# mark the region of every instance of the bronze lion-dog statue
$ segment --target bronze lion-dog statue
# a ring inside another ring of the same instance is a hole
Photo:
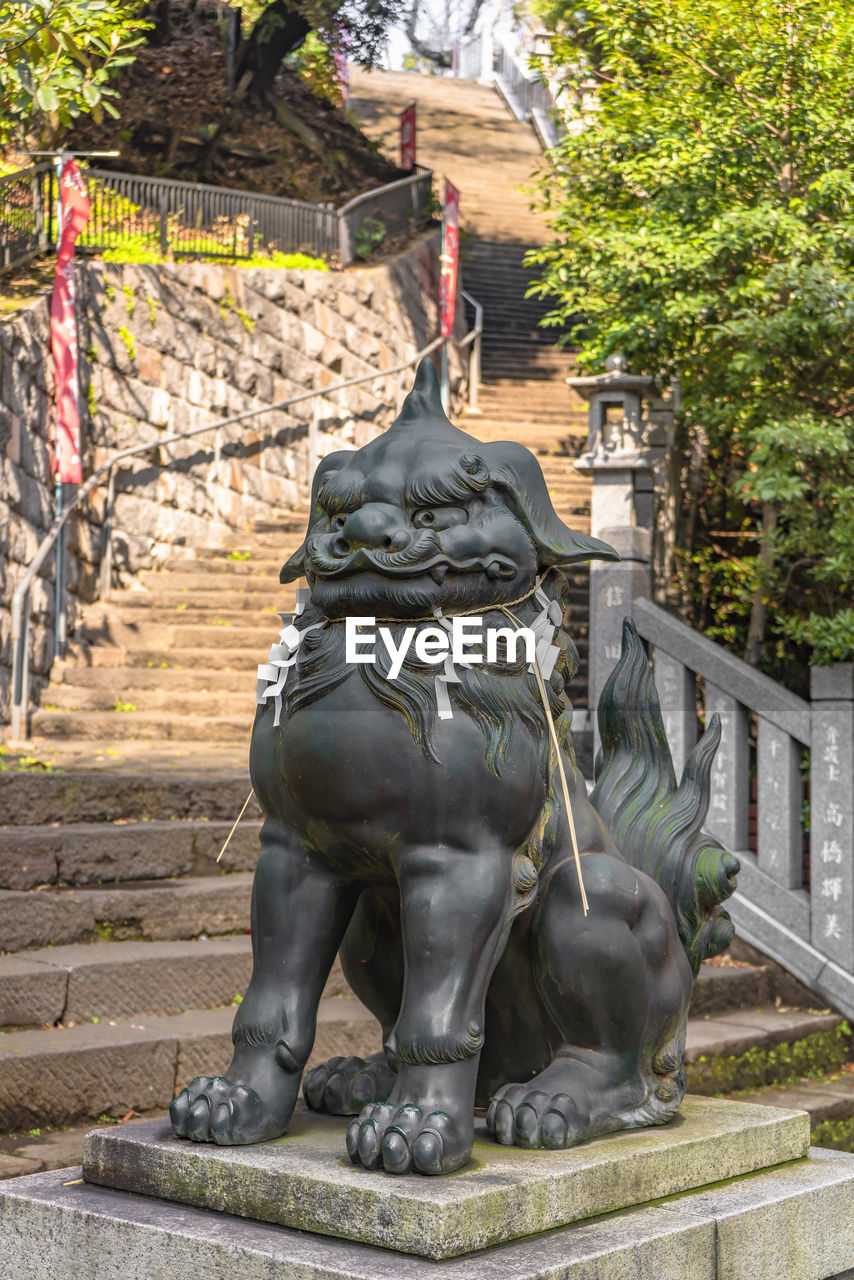
[[[719,727],[713,719],[677,785],[646,656],[630,621],[624,624],[623,654],[599,703],[602,749],[592,796],[575,767],[567,686],[579,659],[563,623],[568,589],[559,567],[616,552],[559,521],[535,457],[518,443],[480,443],[446,419],[432,363],[423,361],[398,419],[386,433],[357,451],[332,453],[317,468],[307,537],[281,571],[282,582],[306,578],[311,600],[284,631],[262,676],[251,746],[251,778],[265,817],[252,899],[253,974],[233,1026],[234,1057],[225,1077],[198,1077],[171,1104],[175,1135],[227,1145],[263,1142],[285,1134],[313,1043],[318,1003],[337,952],[352,990],[381,1023],[384,1051],[370,1059],[337,1058],[307,1073],[304,1098],[315,1111],[354,1116],[345,1141],[352,1162],[391,1173],[444,1174],[464,1166],[472,1152],[475,1108],[487,1108],[487,1127],[498,1143],[558,1149],[617,1130],[668,1122],[683,1099],[686,1013],[698,964],[728,946],[733,926],[719,904],[733,891],[739,863],[702,830]],[[538,640],[535,663],[517,649],[438,667],[403,643],[476,614],[485,628],[529,627]],[[376,647],[375,662],[347,660],[347,619],[356,616],[384,624],[394,644]]]

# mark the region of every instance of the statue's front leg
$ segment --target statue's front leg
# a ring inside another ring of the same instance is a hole
[[[318,1002],[355,903],[358,887],[332,874],[283,822],[268,817],[261,831],[262,850],[255,874],[252,905],[253,972],[247,992],[236,1014],[233,1030],[234,1056],[224,1077],[198,1077],[173,1100],[170,1110],[175,1136],[230,1145],[257,1143],[281,1136],[285,1132],[298,1094],[301,1075],[313,1045]]]
[[[473,1143],[474,1097],[477,1070],[484,1033],[484,1005],[487,986],[507,939],[510,922],[518,903],[512,875],[513,854],[500,847],[478,852],[450,847],[426,846],[407,849],[400,858],[399,877],[405,965],[404,991],[400,1014],[386,1046],[397,1063],[398,1075],[388,1101],[367,1106],[349,1128],[346,1142],[352,1162],[397,1173],[445,1174],[464,1165],[470,1157]]]

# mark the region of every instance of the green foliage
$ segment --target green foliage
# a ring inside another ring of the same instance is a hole
[[[135,339],[129,329],[125,326],[121,326],[117,332],[126,349],[130,361],[135,363],[137,352],[136,343]]]
[[[794,1042],[778,1044],[772,1048],[753,1047],[740,1056],[704,1055],[686,1066],[689,1092],[705,1095],[727,1094],[740,1090],[751,1090],[770,1084],[794,1083],[803,1078],[814,1078],[839,1069],[848,1059],[850,1053],[851,1027],[844,1021],[833,1029],[814,1033]]]
[[[584,369],[599,370],[610,353],[625,352],[631,372],[655,374],[663,386],[678,377],[682,396],[681,442],[704,459],[703,491],[683,563],[684,583],[698,621],[712,622],[715,607],[726,600],[718,633],[737,649],[744,647],[748,617],[764,601],[772,640],[765,661],[780,675],[782,653],[796,642],[814,646],[812,662],[854,658],[854,632],[849,605],[854,586],[854,7],[829,0],[591,0],[580,7],[563,0],[540,0],[538,11],[555,33],[553,66],[561,67],[569,102],[586,76],[597,78],[596,109],[586,111],[553,152],[554,169],[542,179],[542,201],[551,216],[555,239],[530,257],[541,269],[538,291],[555,299],[550,322],[571,324]]]
[[[15,0],[0,7],[0,145],[24,140],[31,131],[52,145],[80,114],[91,113],[99,124],[105,112],[117,118],[118,112],[114,103],[119,91],[109,82],[117,70],[133,60],[132,52],[142,41],[141,32],[151,25],[137,17],[142,5],[136,0]]]
[[[849,1116],[839,1120],[827,1120],[819,1122],[811,1131],[811,1145],[831,1149],[850,1152],[854,1151],[854,1116]]]
[[[290,54],[285,63],[297,71],[308,86],[314,96],[325,100],[334,106],[340,106],[342,102],[342,90],[338,78],[333,49],[331,42],[318,32],[311,30],[299,49]]]
[[[356,256],[362,259],[366,259],[382,241],[385,237],[387,230],[386,225],[381,219],[374,217],[367,217],[362,222],[356,235],[354,247]]]
[[[124,285],[122,289],[126,302],[127,313],[129,317],[132,317],[135,309],[136,301],[134,289],[129,285]]]

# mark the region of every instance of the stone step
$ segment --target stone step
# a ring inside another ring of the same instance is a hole
[[[0,1028],[62,1023],[66,1026],[112,1019],[127,1019],[140,1014],[174,1015],[190,1007],[225,1007],[245,991],[251,972],[251,940],[245,936],[192,941],[79,944],[31,951],[12,956],[0,956]]]
[[[808,1072],[835,1072],[848,1060],[851,1050],[851,1031],[838,1014],[763,1005],[756,1008],[734,1008],[720,1014],[688,1018],[686,1061],[689,1091],[706,1094],[729,1093],[735,1090],[751,1089],[798,1078]]]
[[[850,1151],[854,1148],[854,1075],[851,1064],[846,1064],[848,1070],[816,1079],[802,1079],[795,1085],[769,1086],[756,1092],[739,1095],[739,1100],[758,1104],[806,1111],[810,1116],[812,1144]]]
[[[0,934],[4,951],[13,952],[82,942],[138,940],[166,941],[246,933],[250,917],[251,873],[237,873],[169,880],[130,882],[108,886],[72,888],[48,888],[39,892],[0,890]]]
[[[206,776],[184,772],[186,761],[181,772],[112,772],[107,768],[37,772],[5,772],[0,790],[0,827],[16,826],[25,817],[28,824],[114,823],[119,820],[143,822],[194,819],[233,821],[249,791],[248,769]],[[79,676],[99,676],[98,672],[82,669]],[[162,672],[171,676],[180,673]]]
[[[0,956],[0,1026],[15,1029],[61,1023],[66,1026],[108,1019],[126,1019],[140,1014],[173,1015],[192,1007],[214,1008],[232,1005],[245,991],[251,975],[252,951],[249,935],[161,942],[102,942],[57,947]],[[327,981],[324,995],[352,995],[337,963]]]
[[[69,1123],[86,1116],[94,1118],[169,1106],[173,1095],[197,1076],[223,1074],[232,1056],[231,1031],[235,1008],[191,1008],[172,1016],[144,1015],[67,1027],[13,1032],[0,1036],[0,1132]],[[338,1054],[341,1043],[357,1047],[361,1057],[381,1049],[380,1026],[358,1001],[339,996],[322,999],[318,1013],[317,1032],[310,1064]]]
[[[251,612],[267,613],[291,612],[296,598],[293,588],[284,588],[271,577],[253,579],[244,587],[218,573],[195,573],[190,582],[188,573],[160,573],[152,576],[144,591],[126,591],[110,600],[109,607],[127,609],[162,609],[182,613],[190,609],[214,609],[219,606],[244,617]]]
[[[704,963],[694,984],[690,1013],[698,1018],[712,1015],[723,1017],[728,1010],[734,1009],[755,1008],[771,1003],[772,989],[770,975],[764,966]]]
[[[171,711],[173,715],[204,716],[208,709],[214,709],[219,717],[251,719],[255,711],[255,673],[248,670],[241,680],[243,692],[230,692],[223,690],[208,675],[206,692],[179,692],[174,688],[158,689],[139,686],[131,678],[127,684],[110,679],[97,688],[70,685],[50,686],[43,695],[42,708],[46,710],[73,711],[89,711],[94,710],[124,714]]]
[[[258,854],[258,838],[261,824],[257,805],[253,801],[250,814],[240,822],[219,864],[215,861],[248,793],[248,787],[229,821],[209,821],[190,819],[160,821],[75,823],[58,826],[11,826],[0,828],[0,889],[20,891],[43,885],[81,886],[117,882],[147,881],[186,876],[210,876],[219,871],[253,870]]]
[[[99,620],[86,620],[76,631],[77,639],[90,644],[113,645],[130,653],[136,650],[161,648],[176,652],[181,651],[177,661],[192,659],[192,651],[196,649],[215,649],[229,641],[228,631],[238,629],[222,627],[212,624],[189,623],[185,625],[178,621],[145,621],[144,633],[140,624],[125,624],[113,610],[118,606],[101,606],[104,612]],[[268,650],[280,627],[275,616],[271,615],[271,622],[258,624],[249,622],[239,628],[240,646],[247,649]]]
[[[244,693],[254,677],[254,671],[249,668],[237,671],[146,666],[83,667],[65,663],[55,665],[51,673],[51,683],[43,701],[50,703],[61,689],[86,689],[109,692],[112,706],[116,700],[128,700],[122,694],[129,690],[170,690],[182,692],[214,692],[218,695]]]
[[[293,538],[292,542],[283,543],[281,554],[271,555],[268,550],[238,562],[230,562],[219,556],[203,556],[199,550],[193,557],[168,557],[158,569],[142,570],[139,575],[140,582],[145,586],[167,573],[191,575],[213,572],[239,580],[258,577],[274,577],[278,582],[278,573],[287,556],[299,545],[305,530],[305,523],[300,530],[300,536]]]
[[[181,1280],[270,1280],[274,1277],[299,1277],[303,1280],[369,1280],[487,1280],[584,1280],[637,1277],[672,1280],[850,1280],[854,1263],[854,1159],[844,1154],[815,1149],[802,1159],[638,1208],[603,1214],[582,1222],[441,1263],[318,1234],[316,1229],[296,1231],[145,1195],[113,1190],[84,1182],[80,1165],[0,1184],[0,1247],[8,1260],[10,1280],[80,1280],[81,1275],[103,1280],[140,1275],[140,1261],[145,1259],[146,1275]],[[495,1194],[515,1192],[518,1183],[496,1160]],[[391,1184],[422,1183],[422,1179],[386,1178],[374,1173],[371,1184],[379,1201]],[[617,1188],[625,1181],[618,1166],[612,1178]],[[339,1148],[344,1149],[344,1122],[339,1125]],[[123,1126],[128,1134],[144,1128],[144,1124]],[[635,1176],[627,1156],[624,1173]],[[414,1205],[409,1220],[420,1220]],[[466,1179],[462,1172],[446,1183]],[[219,1183],[215,1175],[202,1180]]]
[[[268,631],[264,644],[241,647],[233,642],[243,639],[242,635],[233,635],[234,629],[223,628],[220,632],[224,639],[232,642],[230,647],[200,648],[177,651],[177,647],[168,647],[112,645],[74,641],[68,648],[69,661],[77,660],[91,668],[141,667],[145,669],[212,671],[226,670],[255,672],[258,662],[265,660],[273,636]]]
[[[190,717],[154,711],[148,712],[54,711],[36,710],[31,721],[33,737],[70,739],[109,740],[119,737],[176,741],[199,741],[208,736],[218,742],[245,742],[248,749],[254,711],[251,706],[243,716],[195,715]],[[254,676],[253,657],[257,665],[258,656],[240,656]]]
[[[281,601],[278,609],[270,602],[276,598],[273,592],[261,596],[262,604],[253,608],[240,609],[241,598],[228,591],[206,593],[200,599],[192,592],[176,593],[177,605],[173,603],[160,604],[155,600],[136,599],[127,602],[118,596],[110,604],[98,606],[95,613],[91,605],[82,616],[82,634],[87,638],[94,632],[107,641],[112,637],[124,638],[126,628],[135,637],[160,640],[162,627],[231,627],[256,632],[269,627],[274,633],[281,628],[280,613],[293,611],[286,609],[286,601]],[[238,607],[232,607],[236,600]]]
[[[112,592],[110,600],[138,599],[144,600],[154,593],[163,591],[188,595],[197,592],[224,592],[237,601],[244,596],[265,595],[264,605],[274,604],[281,608],[293,609],[295,598],[295,584],[282,585],[279,581],[279,573],[288,553],[283,553],[282,557],[265,563],[265,567],[256,566],[252,575],[234,575],[217,561],[188,562],[184,567],[169,570],[145,571],[140,576],[144,591]],[[176,605],[183,602],[178,598]]]

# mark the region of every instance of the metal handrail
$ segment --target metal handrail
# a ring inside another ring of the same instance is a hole
[[[11,620],[13,659],[11,733],[12,739],[21,739],[26,734],[29,704],[29,638],[31,623],[30,590],[34,579],[56,542],[58,536],[72,513],[105,475],[108,479],[108,492],[104,515],[100,586],[100,597],[105,597],[111,588],[112,570],[112,531],[115,496],[115,466],[124,460],[173,443],[212,431],[217,433],[224,427],[317,397],[327,397],[332,393],[381,378],[399,375],[445,344],[447,339],[440,336],[401,364],[337,383],[325,388],[315,389],[199,427],[171,435],[120,451],[94,472],[80,488],[59,517],[55,518],[12,597]],[[468,386],[469,407],[476,412],[477,382],[473,380],[473,371],[479,381],[483,307],[461,289],[465,298],[475,306],[476,324],[457,344],[461,348],[471,345]],[[65,602],[58,599],[54,601],[56,626],[64,612]],[[160,464],[161,469],[169,469],[182,460],[174,458]]]

